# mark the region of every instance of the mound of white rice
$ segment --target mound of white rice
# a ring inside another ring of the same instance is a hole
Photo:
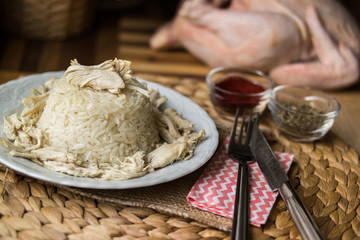
[[[116,59],[106,61],[98,65],[92,66],[84,66],[73,60],[71,65],[60,79],[52,78],[47,81],[37,89],[32,89],[32,94],[22,100],[25,108],[20,115],[16,113],[4,118],[3,130],[8,139],[0,138],[0,145],[9,148],[9,155],[27,158],[49,169],[80,177],[95,177],[107,179],[127,179],[141,176],[156,169],[164,167],[178,160],[191,158],[196,146],[205,136],[205,131],[194,132],[194,125],[188,120],[184,119],[175,109],[167,108],[162,112],[158,107],[167,100],[165,96],[161,96],[159,92],[147,89],[145,83],[141,83],[131,75],[130,61]]]
[[[100,91],[95,91],[90,88],[80,88],[70,85],[64,78],[57,81],[51,91],[42,114],[36,125],[40,129],[44,131],[46,138],[44,144],[51,146],[66,149],[67,151],[76,155],[78,160],[87,162],[96,159],[101,162],[117,162],[139,151],[144,151],[147,153],[153,150],[159,141],[159,134],[157,130],[152,107],[148,97],[137,91],[128,89],[124,89],[123,93],[119,95],[108,92]]]

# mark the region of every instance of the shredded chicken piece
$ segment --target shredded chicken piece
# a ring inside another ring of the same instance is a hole
[[[31,151],[27,153],[14,151],[11,151],[10,154],[14,156],[24,157],[32,159],[38,159],[42,161],[55,161],[59,162],[72,163],[76,162],[77,157],[73,154],[69,153],[66,149],[47,146],[42,148],[38,149],[31,150]]]
[[[116,175],[122,176],[121,178],[125,179],[131,177],[139,177],[144,175],[148,172],[145,169],[146,166],[144,158],[145,156],[145,152],[141,151],[137,151],[134,155],[127,157],[126,157],[124,161],[120,161],[115,165],[113,165],[111,170],[109,171],[105,171],[103,176],[105,179],[109,179],[113,178],[114,173],[116,173]]]
[[[173,108],[169,108],[164,111],[164,112],[175,124],[180,131],[186,133],[184,134],[188,134],[194,131],[194,125],[188,120],[183,119],[181,115],[174,109]]]
[[[189,144],[189,146],[194,147],[198,145],[205,137],[206,135],[204,130],[201,130],[197,133],[192,133],[188,135],[185,135],[181,137],[176,140],[178,142],[185,142]]]
[[[43,135],[40,129],[31,126],[23,123],[24,119],[20,119],[17,114],[13,114],[7,118],[4,116],[4,124],[3,129],[4,133],[9,140],[12,140],[14,145],[21,148],[27,149],[27,150],[39,148],[41,145]]]
[[[135,90],[141,93],[147,97],[149,97],[149,91],[146,90],[140,87],[133,85],[128,84],[127,87],[129,89]]]
[[[120,93],[122,89],[126,87],[137,91],[149,97],[149,91],[138,86],[132,85],[131,80],[133,79],[131,67],[131,62],[126,60],[118,60],[120,59],[110,60],[106,61],[98,65],[90,66],[86,66],[82,65],[75,59],[71,61],[71,65],[66,71],[64,76],[67,80],[69,84],[82,88],[85,87],[90,87],[96,90],[106,90],[114,94]],[[124,81],[128,81],[126,85]]]
[[[157,121],[158,126],[158,130],[160,135],[167,143],[171,143],[175,142],[177,138],[181,137],[181,135],[178,130],[175,124],[174,123],[167,115],[163,114],[159,111],[157,111],[158,119],[158,123]]]
[[[131,73],[131,61],[121,60],[116,59],[106,61],[98,65],[92,66],[88,66],[80,65],[76,59],[71,62],[71,66],[67,70],[64,76],[70,84],[79,87],[90,87],[96,90],[107,90],[112,93],[119,93],[121,89],[125,88],[124,80],[128,80],[132,78]]]
[[[159,108],[163,103],[167,101],[167,100],[166,96],[161,96],[159,92],[154,90],[150,90],[150,95],[149,97],[152,104],[153,102],[153,105],[157,108]]]
[[[161,168],[168,165],[173,163],[175,161],[181,159],[185,159],[188,157],[192,156],[192,154],[191,149],[188,148],[188,144],[185,142],[175,142],[177,143],[168,144],[166,143],[162,145],[161,146],[150,153],[145,157],[145,160],[149,163],[148,168],[149,171],[152,171],[157,168]]]
[[[11,142],[10,142],[4,138],[0,138],[0,146],[4,147],[5,148],[11,152],[11,151],[22,152],[24,151],[24,149],[17,147]]]
[[[43,85],[40,85],[39,89],[31,89],[31,91],[32,95],[26,97],[22,100],[22,104],[26,107],[25,108],[22,112],[20,117],[23,125],[30,126],[31,126],[36,123],[39,119],[46,104],[47,99],[49,95],[49,93],[47,87]],[[50,79],[46,83],[54,80]]]
[[[18,117],[17,114],[13,114],[6,118],[5,116],[3,117],[4,121],[3,129],[4,133],[9,140],[15,140],[17,136],[16,131],[16,130],[21,128],[22,125],[21,122]]]

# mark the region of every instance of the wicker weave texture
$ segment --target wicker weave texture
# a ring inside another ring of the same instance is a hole
[[[1,23],[4,28],[10,32],[15,33],[28,38],[45,39],[65,39],[69,37],[83,33],[91,25],[94,12],[94,0],[49,0],[45,1],[39,0],[14,0],[12,1],[1,1]]]
[[[150,196],[141,200],[144,206],[139,205],[139,199],[128,200],[132,198],[131,191],[121,192],[106,195],[98,191],[87,191],[80,189],[69,189],[42,183],[36,180],[18,175],[10,170],[2,168],[0,172],[0,190],[2,190],[0,205],[0,236],[22,239],[133,239],[141,238],[146,239],[229,239],[229,232],[220,230],[211,224],[212,217],[206,214],[190,215],[198,212],[194,209],[185,211],[188,206],[179,204],[187,194],[186,190],[178,203],[159,204]],[[290,180],[300,197],[327,239],[360,239],[359,177],[360,173],[359,158],[356,152],[333,134],[329,134],[319,141],[312,143],[300,143],[291,141],[277,133],[274,129],[269,114],[265,113],[262,119],[261,125],[274,150],[295,153],[295,158],[289,173]],[[301,239],[282,199],[278,198],[266,224],[260,228],[251,227],[252,239]],[[170,87],[191,98],[208,111],[214,119],[218,119],[209,100],[205,83],[198,79],[148,75],[138,75],[138,76]],[[218,125],[220,131],[227,133],[232,125]],[[123,193],[127,193],[127,200],[120,198]],[[231,226],[231,221],[227,220],[222,224]],[[183,213],[177,210],[183,208]],[[179,207],[175,212],[174,206]]]
[[[267,134],[268,139],[273,139],[272,146],[275,150],[285,152],[290,152],[295,154],[294,162],[289,173],[290,179],[300,197],[320,227],[321,230],[328,239],[360,239],[360,221],[359,194],[360,172],[359,157],[355,150],[351,147],[346,145],[344,142],[331,132],[322,139],[313,143],[300,143],[292,141],[282,136],[276,131],[270,116],[264,116],[262,123],[263,129]],[[272,211],[270,217],[263,230],[264,234],[281,239],[300,239],[300,236],[289,214],[283,201],[279,198]],[[212,107],[207,91],[206,84],[201,81],[193,81],[190,79],[182,79],[181,84],[174,79],[173,83],[164,79],[157,77],[153,79],[155,81],[159,81],[163,84],[170,86],[199,104],[209,112],[213,119],[219,119],[219,117]],[[151,78],[151,76],[142,76],[145,78]]]

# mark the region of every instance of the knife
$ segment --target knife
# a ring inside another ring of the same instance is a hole
[[[257,124],[254,124],[252,128],[252,135],[250,143],[250,147],[253,155],[257,162],[271,189],[279,191],[301,236],[305,240],[311,240],[324,239],[321,234],[321,233],[316,224],[296,193],[289,180],[285,171],[273,152]]]

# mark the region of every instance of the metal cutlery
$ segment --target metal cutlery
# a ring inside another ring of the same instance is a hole
[[[316,224],[296,193],[289,180],[287,174],[274,154],[271,148],[257,125],[253,124],[252,127],[252,136],[250,140],[250,146],[252,153],[268,183],[272,190],[278,190],[284,201],[295,224],[296,225],[301,236],[305,240],[318,240],[323,239],[321,233]]]
[[[244,111],[239,134],[236,139],[237,125],[240,109],[238,108],[236,112],[235,118],[232,130],[230,135],[230,139],[228,149],[228,154],[232,160],[238,162],[238,172],[236,190],[236,194],[234,206],[233,222],[231,235],[231,239],[238,239],[245,240],[249,238],[249,187],[248,168],[248,164],[254,161],[252,155],[251,151],[249,146],[252,133],[252,125],[256,125],[251,112],[249,117],[246,116],[246,111]]]

